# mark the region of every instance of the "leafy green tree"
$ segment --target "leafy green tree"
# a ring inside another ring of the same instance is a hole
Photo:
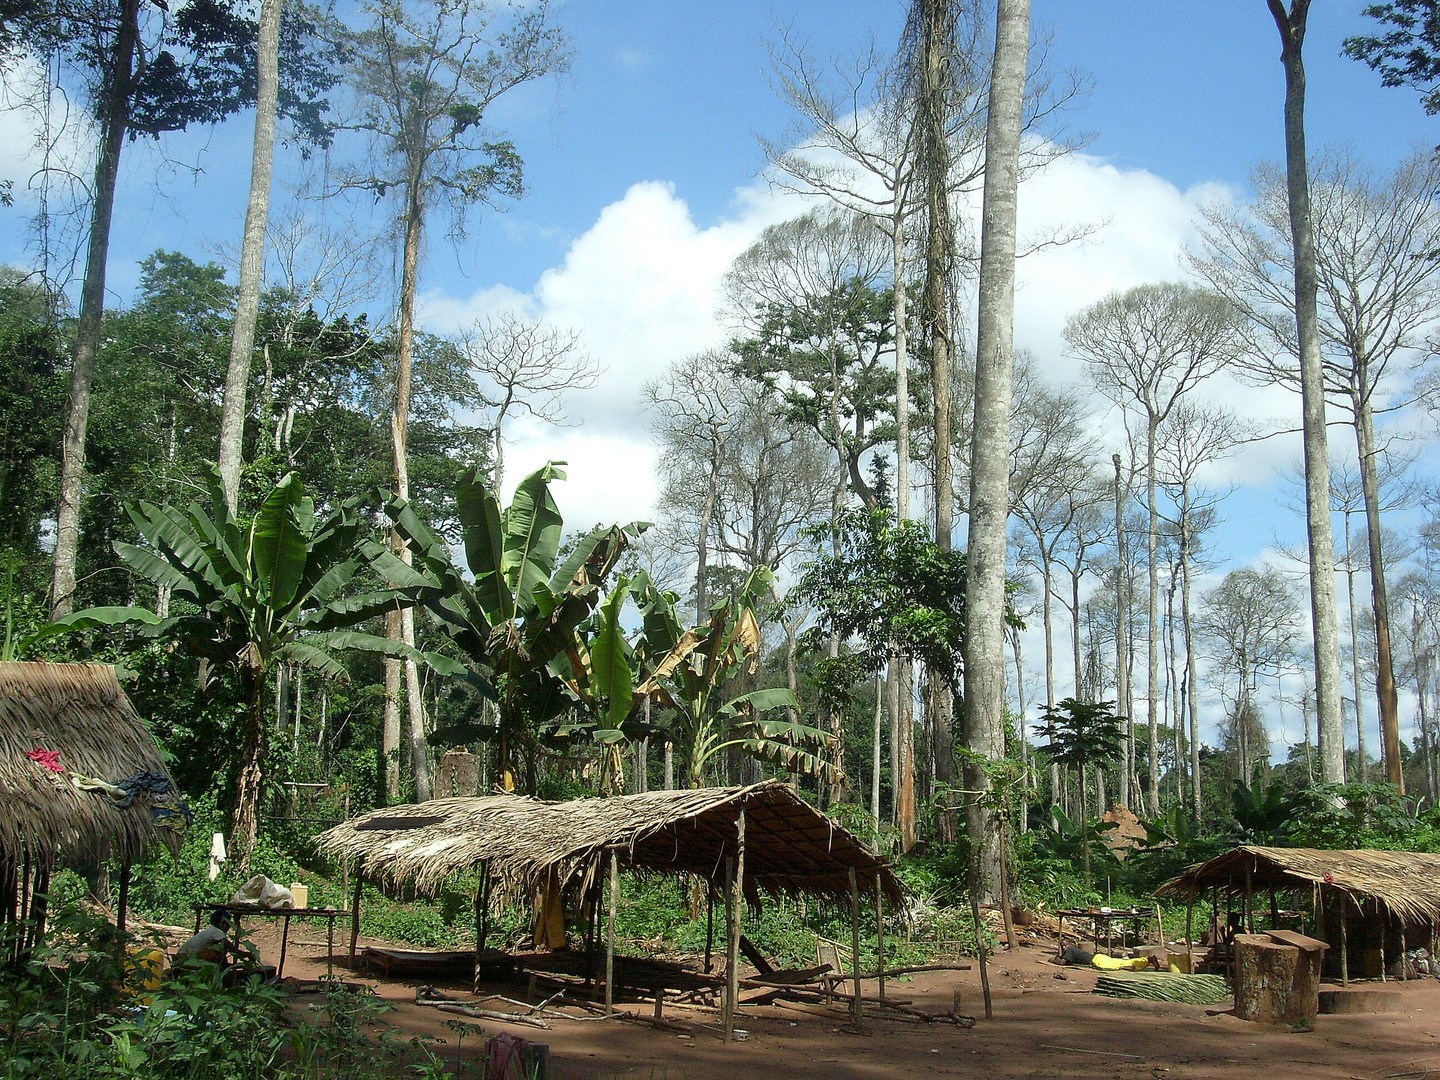
[[[31,642],[78,630],[129,626],[146,638],[172,641],[210,664],[237,671],[244,708],[231,832],[244,869],[255,843],[267,748],[265,710],[267,679],[278,663],[289,663],[342,679],[346,674],[337,654],[346,648],[412,656],[408,648],[351,628],[400,604],[429,598],[432,584],[402,565],[381,543],[367,535],[370,527],[356,502],[342,504],[321,518],[293,472],[279,482],[252,516],[231,516],[218,476],[212,472],[207,504],[198,500],[185,509],[142,503],[130,507],[131,518],[147,546],[117,543],[115,550],[136,575],[172,595],[176,612],[163,615],[138,607],[92,608],[77,612],[42,629]],[[368,568],[393,585],[364,587],[363,573]],[[459,667],[431,657],[445,671]]]
[[[0,505],[6,510],[0,518],[0,551],[11,553],[20,562],[29,565],[40,559],[41,522],[53,512],[58,443],[64,408],[64,382],[61,373],[64,344],[60,326],[60,298],[15,270],[0,268]]]
[[[1083,702],[1067,697],[1058,703],[1046,704],[1040,722],[1048,741],[1044,748],[1056,760],[1077,770],[1080,791],[1080,822],[1087,820],[1089,804],[1087,767],[1111,763],[1119,753],[1124,733],[1123,719],[1115,715],[1113,701]],[[1082,852],[1086,877],[1090,874],[1090,849],[1087,841]]]
[[[934,541],[920,522],[896,522],[888,508],[848,508],[810,531],[818,547],[830,549],[804,568],[793,596],[817,607],[817,623],[808,640],[816,646],[821,635],[832,634],[851,645],[848,652],[832,651],[820,664],[822,692],[834,707],[840,705],[860,679],[874,676],[893,656],[922,661],[928,670],[945,676],[949,685],[958,687],[965,620],[965,553],[946,549]],[[905,850],[915,844],[913,775],[895,777],[896,820]]]
[[[161,20],[142,19],[142,0],[41,0],[21,7],[7,20],[6,35],[20,52],[42,61],[46,70],[76,73],[98,132],[83,283],[73,345],[69,403],[61,446],[61,471],[51,611],[56,618],[72,611],[86,463],[86,438],[104,308],[108,244],[123,145],[139,136],[159,137],[195,125],[216,123],[253,103],[255,24],[237,13],[232,0],[190,0]],[[280,107],[317,133],[331,65],[294,50],[287,52],[287,90]]]
[[[1372,36],[1358,35],[1345,39],[1344,51],[1347,56],[1365,63],[1379,73],[1384,86],[1409,86],[1421,92],[1422,107],[1429,116],[1440,112],[1440,15],[1433,0],[1391,0],[1391,2],[1366,5],[1361,13],[1377,21],[1382,32]]]

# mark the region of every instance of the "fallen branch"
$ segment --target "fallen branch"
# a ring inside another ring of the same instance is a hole
[[[536,1027],[548,1030],[549,1026],[543,1020],[522,1014],[483,1009],[456,1001],[430,987],[421,986],[416,991],[416,1004],[479,1019],[485,1019]]]
[[[1071,1053],[1078,1053],[1099,1056],[1114,1056],[1138,1060],[1146,1060],[1143,1056],[1113,1051],[1100,1051],[1049,1044],[1041,1044],[1041,1048],[1056,1050]]]

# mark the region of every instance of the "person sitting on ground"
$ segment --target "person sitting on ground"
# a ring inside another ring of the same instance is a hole
[[[184,959],[204,960],[221,965],[227,964],[231,955],[236,954],[237,950],[229,941],[230,915],[226,908],[217,908],[211,916],[210,925],[201,930],[179,947],[176,957],[177,961]]]

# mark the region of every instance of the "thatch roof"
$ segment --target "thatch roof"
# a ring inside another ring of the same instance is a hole
[[[180,826],[188,813],[179,800],[159,750],[117,681],[113,668],[103,665],[0,661],[0,861],[18,862],[23,846],[35,861],[50,862],[60,855],[77,862],[99,861],[116,855],[131,862],[141,857],[157,835],[177,848],[181,830],[164,826]],[[76,786],[97,780],[114,789]]]
[[[1251,890],[1304,891],[1333,891],[1360,903],[1369,900],[1378,902],[1400,919],[1422,923],[1440,922],[1440,854],[1377,850],[1330,850],[1268,847],[1244,845],[1204,863],[1193,866],[1157,889],[1157,894],[1173,896],[1187,902],[1200,897],[1213,887],[1230,896],[1244,896],[1248,885]]]
[[[902,886],[884,861],[777,780],[744,787],[657,791],[617,797],[552,803],[510,795],[441,799],[375,810],[322,833],[316,842],[322,853],[362,867],[369,878],[433,893],[451,874],[485,865],[497,898],[521,896],[544,883],[553,871],[562,887],[588,888],[603,871],[610,850],[627,869],[656,873],[692,873],[722,887],[727,858],[735,853],[739,812],[745,814],[745,880],[747,896],[759,889],[777,895],[809,894],[842,901],[850,895],[849,870],[854,867],[861,892],[873,896],[878,882],[891,904],[901,901]]]

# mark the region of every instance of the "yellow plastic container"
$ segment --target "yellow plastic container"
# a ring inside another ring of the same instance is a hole
[[[292,883],[289,888],[294,901],[294,907],[297,909],[304,909],[308,907],[308,886],[301,883]]]

